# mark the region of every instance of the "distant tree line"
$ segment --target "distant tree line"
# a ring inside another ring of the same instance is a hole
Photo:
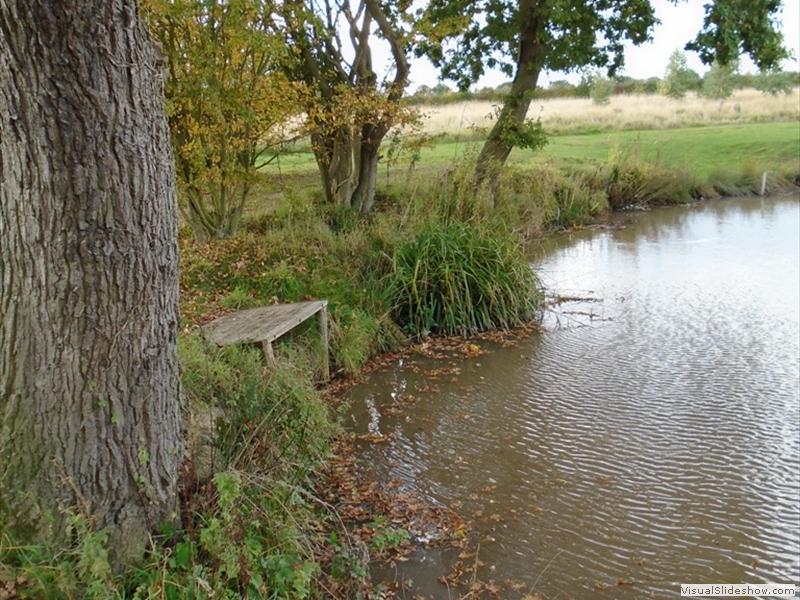
[[[592,98],[599,104],[612,95],[661,94],[676,99],[683,99],[690,91],[711,98],[728,97],[735,89],[755,89],[770,95],[789,94],[795,86],[800,86],[800,72],[787,72],[777,69],[754,74],[738,72],[738,65],[728,65],[725,69],[714,63],[704,76],[686,66],[685,54],[677,50],[671,58],[664,76],[641,79],[626,76],[606,77],[590,71],[585,72],[578,84],[563,80],[552,81],[547,88],[538,88],[532,92],[532,99],[577,98]],[[413,105],[440,105],[473,100],[502,101],[510,91],[511,83],[507,82],[495,87],[484,87],[479,90],[456,91],[442,82],[434,86],[421,85],[406,100]]]

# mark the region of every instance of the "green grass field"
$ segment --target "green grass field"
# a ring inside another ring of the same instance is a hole
[[[551,160],[564,167],[578,166],[589,161],[605,162],[614,151],[633,152],[646,162],[660,163],[667,167],[692,169],[699,178],[705,179],[718,170],[740,165],[758,166],[766,170],[777,165],[800,167],[800,122],[713,126],[678,129],[615,132],[552,137],[548,145],[540,152],[516,151],[510,156],[510,162],[521,163]]]
[[[572,135],[551,136],[546,147],[538,151],[514,150],[507,163],[522,166],[550,162],[568,171],[596,163],[606,163],[614,153],[634,154],[639,160],[668,168],[687,169],[702,181],[706,181],[716,173],[734,169],[746,168],[754,172],[773,171],[784,174],[800,174],[800,121],[756,123],[669,129],[610,131]],[[459,163],[464,155],[479,151],[482,142],[471,139],[462,141],[451,138],[435,142],[433,146],[422,150],[414,168],[420,174],[438,173]],[[268,177],[296,181],[302,188],[315,187],[317,170],[313,155],[308,151],[285,155],[261,169]],[[381,164],[379,183],[397,184],[405,179],[410,161],[402,159],[393,165]]]

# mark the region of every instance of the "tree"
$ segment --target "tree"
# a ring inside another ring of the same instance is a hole
[[[605,105],[609,104],[615,88],[614,80],[603,76],[600,72],[591,72],[587,78],[590,83],[590,96],[594,104],[599,105]]]
[[[765,94],[776,96],[782,93],[787,95],[791,94],[794,88],[793,78],[793,74],[782,71],[779,67],[771,69],[763,69],[753,78],[753,87]]]
[[[483,0],[476,2],[464,0],[431,0],[423,17],[431,34],[418,46],[418,53],[427,55],[442,71],[443,76],[458,83],[465,90],[488,69],[496,67],[515,78],[497,120],[477,159],[476,180],[480,184],[488,181],[492,190],[499,170],[515,145],[537,148],[541,145],[541,134],[526,119],[532,96],[542,70],[566,72],[589,66],[608,67],[610,76],[623,64],[623,40],[628,39],[640,43],[649,39],[649,30],[656,20],[648,0],[619,0],[587,2],[580,0]]]
[[[662,84],[661,91],[665,96],[677,100],[683,99],[686,95],[689,89],[696,85],[700,78],[695,72],[688,68],[686,54],[677,48],[670,56],[668,64]]]
[[[710,99],[723,101],[732,95],[735,85],[735,76],[738,72],[738,60],[724,66],[715,60],[703,80],[700,92],[702,96]]]
[[[267,147],[280,143],[279,125],[298,113],[300,90],[288,83],[276,67],[285,49],[281,39],[269,32],[269,2],[261,0],[143,0],[151,30],[167,56],[166,98],[181,197],[180,209],[200,242],[234,236],[256,176],[256,163]]]
[[[108,535],[112,556],[118,563],[139,556],[153,527],[174,517],[177,507],[177,475],[183,454],[177,354],[178,247],[174,168],[164,107],[159,54],[138,22],[135,0],[6,0],[0,9],[0,385],[0,533],[19,543],[65,541],[70,509],[89,526]]]
[[[402,23],[411,0],[396,2],[376,0],[360,0],[354,10],[349,0],[287,0],[276,5],[273,23],[274,31],[284,35],[289,54],[283,70],[289,80],[303,84],[307,92],[305,106],[307,125],[327,202],[366,212],[372,211],[375,198],[380,144],[391,127],[409,118],[412,113],[399,104],[408,83],[409,66],[405,52],[406,43]],[[391,56],[393,75],[381,80],[373,68],[373,46],[378,36],[388,43]]]
[[[463,89],[469,88],[488,69],[498,67],[508,74],[514,74],[514,83],[504,102],[502,110],[479,155],[476,167],[476,178],[479,183],[489,182],[492,189],[500,166],[504,164],[514,145],[527,139],[518,133],[524,129],[532,91],[537,87],[540,71],[571,71],[589,66],[606,69],[611,77],[624,63],[623,44],[627,39],[638,45],[650,39],[651,28],[657,23],[651,0],[431,0],[421,15],[423,38],[415,51],[420,55],[425,54],[440,68],[444,77],[454,81]],[[717,58],[724,64],[731,62],[743,51],[751,55],[761,67],[774,65],[787,55],[773,18],[780,7],[780,0],[715,0],[707,4],[703,29],[687,49],[698,51],[706,64]]]

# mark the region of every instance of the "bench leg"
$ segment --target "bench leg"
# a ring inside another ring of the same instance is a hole
[[[275,357],[272,345],[270,341],[265,340],[261,342],[262,347],[267,363],[271,365],[275,363]]]
[[[320,332],[323,345],[323,355],[322,374],[324,382],[330,379],[328,332],[328,322],[327,307],[324,306],[319,313]]]

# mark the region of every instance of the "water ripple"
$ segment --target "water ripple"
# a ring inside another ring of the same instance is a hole
[[[560,294],[593,299],[562,304],[547,318],[552,330],[518,348],[503,348],[464,364],[458,381],[422,398],[407,418],[376,417],[382,432],[392,431],[392,442],[365,450],[371,462],[438,503],[459,502],[466,514],[488,511],[516,516],[502,525],[476,520],[477,532],[492,532],[499,542],[481,548],[481,560],[496,565],[501,577],[533,584],[546,596],[582,597],[596,588],[622,580],[639,582],[636,590],[618,588],[617,597],[634,598],[651,591],[659,596],[678,596],[678,583],[797,582],[800,578],[800,305],[800,212],[796,201],[777,201],[767,213],[758,200],[665,212],[664,225],[651,218],[630,232],[587,233],[544,260],[541,268]],[[388,374],[394,389],[423,389],[426,383],[420,375],[399,368]],[[382,411],[378,388],[367,386],[377,409]],[[375,412],[355,425],[357,429],[376,422]],[[397,400],[385,397],[384,407]]]

